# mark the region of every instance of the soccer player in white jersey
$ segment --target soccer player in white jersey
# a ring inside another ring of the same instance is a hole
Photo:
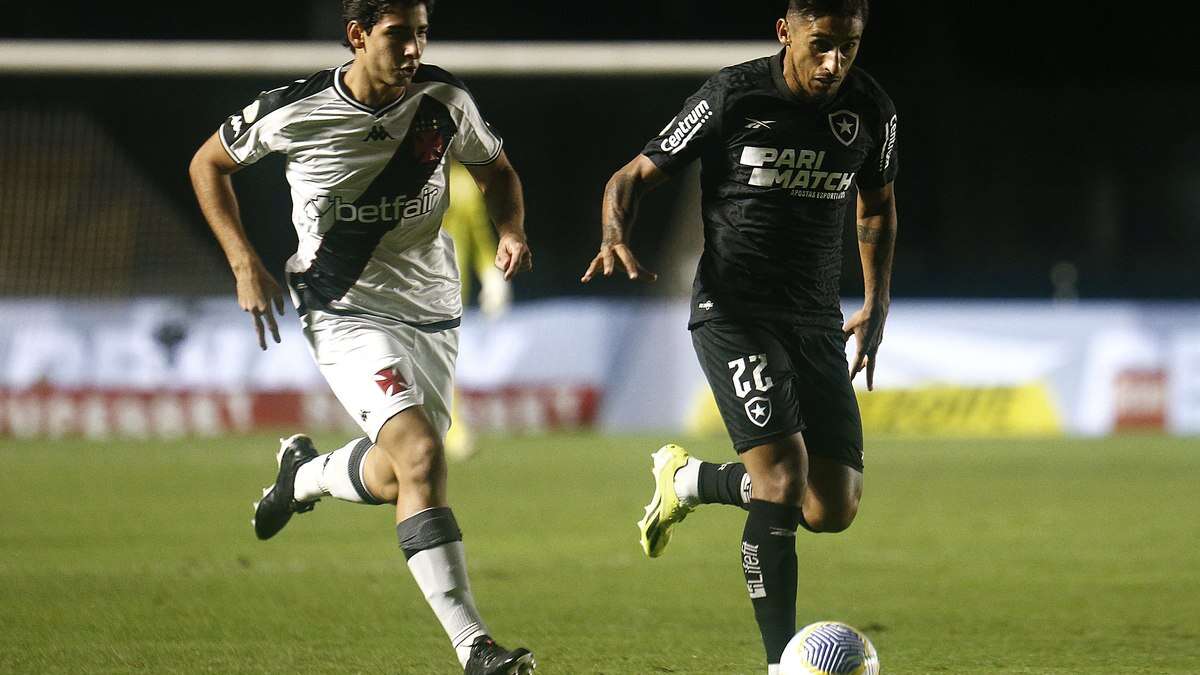
[[[525,675],[536,667],[528,649],[505,650],[492,640],[473,599],[466,572],[462,536],[447,500],[443,439],[450,423],[449,409],[462,308],[453,242],[440,226],[447,203],[447,161],[451,156],[466,165],[481,189],[500,238],[495,262],[507,279],[530,266],[520,180],[464,85],[444,70],[421,62],[434,0],[343,0],[346,42],[355,55],[351,62],[267,92],[230,117],[197,152],[189,169],[198,201],[235,274],[239,305],[252,315],[260,346],[267,349],[266,333],[280,341],[273,310],[283,314],[282,292],[247,239],[229,175],[272,152],[284,153],[299,246],[286,265],[288,286],[312,354],[335,394],[366,433],[339,449],[319,456],[308,436],[297,435],[281,442],[277,479],[255,506],[254,528],[259,539],[272,538],[296,512],[308,511],[324,495],[356,503],[396,505],[397,535],[412,574],[447,633],[467,675]]]

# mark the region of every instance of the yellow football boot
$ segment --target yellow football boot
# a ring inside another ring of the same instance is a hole
[[[659,557],[669,542],[672,526],[684,520],[695,506],[679,499],[674,486],[675,473],[687,463],[689,455],[685,449],[675,444],[667,444],[652,454],[653,463],[651,472],[655,480],[655,489],[652,499],[645,508],[645,515],[637,524],[640,534],[641,546],[646,555],[652,558]]]

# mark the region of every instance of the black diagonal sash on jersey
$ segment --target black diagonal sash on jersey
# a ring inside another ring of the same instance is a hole
[[[440,164],[457,130],[447,108],[433,97],[425,96],[421,102],[406,135],[389,162],[355,202],[355,206],[377,204],[382,199],[400,195],[417,196]],[[326,233],[311,265],[304,275],[306,304],[323,306],[344,296],[359,278],[382,238],[401,222],[401,218],[398,213],[394,220],[367,223],[337,220]]]

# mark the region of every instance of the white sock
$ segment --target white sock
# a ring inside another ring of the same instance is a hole
[[[701,462],[695,458],[689,457],[685,465],[677,470],[674,476],[674,489],[680,500],[689,503],[698,503],[700,499],[698,484]]]
[[[373,446],[367,438],[359,438],[332,452],[316,457],[300,467],[295,477],[293,497],[296,501],[303,502],[313,501],[327,495],[343,500],[357,503],[376,504],[380,503],[366,488],[362,473],[362,465]]]
[[[779,664],[768,664],[768,675],[779,675],[779,668],[780,668]]]
[[[470,646],[478,636],[488,634],[487,629],[475,605],[468,580],[463,542],[453,541],[433,548],[420,551],[408,559],[408,566],[415,580],[448,636],[456,652],[461,665],[465,666],[470,654]]]

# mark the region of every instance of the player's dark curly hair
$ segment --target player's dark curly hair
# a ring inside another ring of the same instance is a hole
[[[865,25],[869,14],[869,0],[787,0],[787,13],[799,13],[800,15],[817,18],[826,16],[847,17],[859,16]]]
[[[368,33],[380,19],[380,17],[396,7],[407,8],[420,4],[424,4],[429,15],[433,15],[436,0],[342,0],[342,14],[343,22],[348,25],[350,21],[357,21]],[[352,48],[347,38],[343,38],[343,45]]]

